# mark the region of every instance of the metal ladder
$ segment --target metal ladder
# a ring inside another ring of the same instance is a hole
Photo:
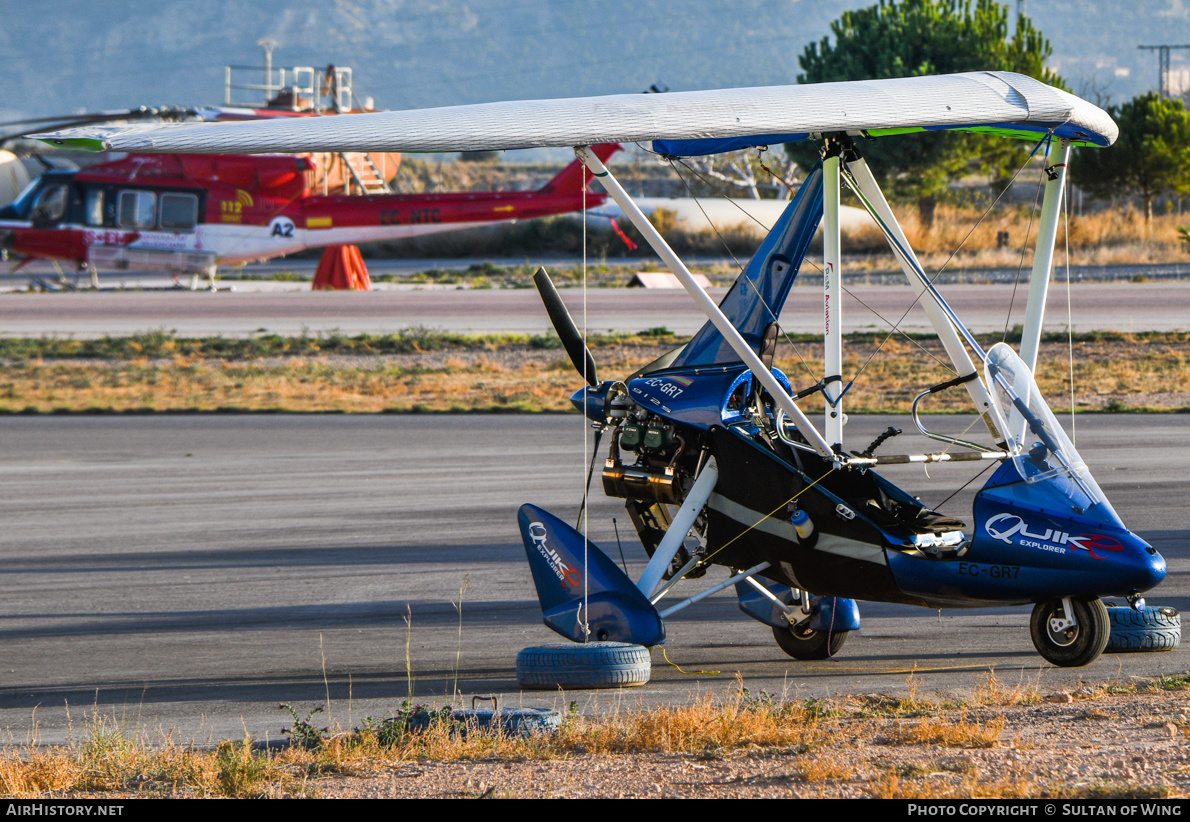
[[[363,194],[381,194],[392,193],[390,188],[370,154],[357,152],[340,152],[338,156],[348,170],[352,180]]]

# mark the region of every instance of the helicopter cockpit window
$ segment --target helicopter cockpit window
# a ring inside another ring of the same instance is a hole
[[[38,177],[27,184],[9,206],[12,210],[14,214],[24,217],[28,214],[32,201],[36,195],[37,191],[44,181]]]
[[[160,199],[160,215],[159,224],[160,228],[177,231],[193,229],[197,223],[198,209],[198,197],[193,194],[171,193],[163,193]]]
[[[100,188],[91,188],[86,190],[85,196],[84,219],[85,224],[89,226],[102,226],[104,222],[104,213],[105,191]]]
[[[120,191],[117,224],[123,228],[153,228],[156,220],[156,196],[153,192],[143,191]]]
[[[57,222],[64,216],[68,199],[68,187],[64,184],[46,186],[38,195],[33,207],[32,218],[33,222]]]

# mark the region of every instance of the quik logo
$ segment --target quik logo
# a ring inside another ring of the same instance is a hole
[[[1032,532],[1020,516],[1007,513],[1002,513],[991,517],[986,521],[984,527],[986,532],[991,538],[1009,545],[1014,544],[1013,537],[1020,535],[1019,544],[1023,547],[1030,547],[1062,554],[1067,550],[1086,550],[1094,560],[1103,560],[1105,556],[1100,556],[1096,551],[1118,552],[1124,548],[1117,539],[1097,534],[1086,534],[1075,536],[1063,531],[1048,528],[1040,532]]]
[[[573,587],[578,588],[582,578],[580,572],[575,568],[566,564],[558,554],[546,544],[547,536],[547,530],[541,522],[531,522],[528,529],[530,539],[558,578],[564,588],[568,584]]]

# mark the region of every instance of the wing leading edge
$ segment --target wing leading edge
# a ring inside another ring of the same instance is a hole
[[[571,146],[616,142],[731,140],[755,145],[759,135],[783,139],[827,132],[867,132],[874,135],[919,130],[991,130],[1013,135],[1053,132],[1083,144],[1108,146],[1117,138],[1117,126],[1103,110],[1075,96],[1025,76],[1002,72],[974,72],[961,74],[802,85],[506,102],[330,117],[130,128],[96,127],[33,135],[54,145],[93,150],[189,153],[287,153],[317,151],[445,152]]]

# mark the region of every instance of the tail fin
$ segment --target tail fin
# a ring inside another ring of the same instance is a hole
[[[585,186],[589,184],[593,176],[590,172],[580,161],[576,159],[538,191],[543,194],[579,194]],[[592,151],[600,160],[604,162],[623,147],[616,143],[606,143],[592,146]]]
[[[649,646],[661,643],[665,635],[662,620],[650,602],[604,552],[589,541],[584,569],[583,535],[568,524],[543,509],[526,504],[518,512],[518,521],[546,626],[574,642],[595,641],[620,641]],[[584,630],[584,621],[591,631],[589,637]],[[583,615],[584,600],[588,611]]]

